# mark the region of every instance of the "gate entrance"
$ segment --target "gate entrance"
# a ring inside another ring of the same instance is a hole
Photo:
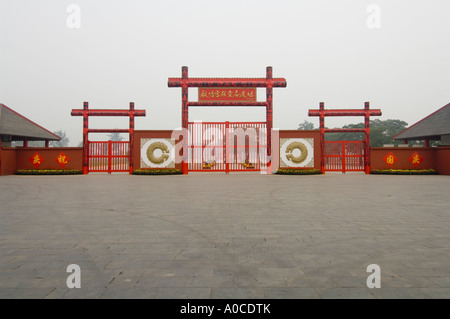
[[[83,102],[83,109],[72,109],[71,116],[83,116],[83,174],[87,174],[90,172],[128,172],[131,174],[133,170],[133,162],[134,126],[134,118],[137,116],[145,116],[145,110],[135,110],[134,103],[130,101],[129,110],[101,109],[89,109],[89,102]],[[129,117],[129,129],[90,129],[88,120],[90,116],[124,116]],[[97,142],[89,141],[88,137],[89,133],[129,133],[129,141],[107,141]]]
[[[168,87],[178,87],[182,88],[182,127],[184,134],[189,134],[189,107],[232,107],[236,106],[251,107],[265,107],[266,109],[266,142],[265,141],[267,158],[271,159],[271,140],[272,122],[273,88],[284,87],[288,86],[284,78],[272,78],[272,67],[266,67],[266,78],[188,78],[188,66],[182,66],[182,78],[169,78],[168,83]],[[189,152],[192,151],[188,144],[187,139],[183,137],[182,160],[182,168],[183,174],[187,174],[189,170]],[[223,170],[227,171],[227,164],[229,170],[238,170],[239,165],[235,163],[222,161],[221,165],[217,165],[218,170]],[[259,102],[256,97],[257,88],[266,88],[266,100],[263,102]],[[198,88],[198,101],[189,101],[189,88]],[[197,155],[193,155],[197,161],[198,159]],[[197,165],[194,170],[200,170]],[[271,166],[269,161],[267,167]],[[242,143],[241,148],[245,148]],[[248,150],[255,149],[249,147]],[[219,163],[215,164],[209,163],[214,166]]]
[[[365,171],[365,161],[364,163],[365,155],[364,153],[365,145],[364,141],[325,141],[325,152],[324,156],[325,162],[325,171],[339,171],[344,173],[347,171]]]
[[[323,174],[326,171],[341,171],[345,174],[345,171],[365,171],[366,174],[370,174],[370,116],[379,116],[382,114],[380,109],[370,109],[369,101],[364,103],[364,109],[355,110],[349,109],[344,109],[326,110],[323,102],[320,102],[320,108],[317,110],[309,109],[308,116],[318,116],[320,120],[320,136],[321,154],[321,170]],[[325,116],[364,116],[364,121],[365,127],[360,129],[356,128],[347,128],[329,129],[325,128]],[[364,141],[354,141],[350,142],[344,141],[333,142],[329,141],[325,142],[325,133],[342,133],[340,132],[351,133],[364,133]],[[363,166],[361,170],[360,164]]]
[[[130,143],[127,141],[88,141],[89,148],[88,161],[89,167],[89,172],[105,172],[109,173],[116,172],[129,172],[130,160]]]
[[[266,122],[188,122],[188,171],[221,171],[225,172],[236,171],[260,171],[267,168],[267,129]]]

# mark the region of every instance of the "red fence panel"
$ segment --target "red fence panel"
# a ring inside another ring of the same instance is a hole
[[[344,159],[342,153],[342,142],[331,141],[327,141],[326,143],[325,141],[325,152],[324,156],[325,162],[325,170],[328,171],[342,171],[343,165],[342,166],[343,162]]]
[[[234,122],[229,124],[228,135],[228,147],[230,171],[260,171],[265,168],[265,164],[267,163],[267,130],[265,122]]]
[[[89,141],[88,144],[89,151],[88,152],[88,156],[89,172],[108,172],[108,142],[97,142]]]
[[[343,172],[350,171],[364,171],[364,141],[325,141],[325,152],[324,156],[325,164],[325,171],[339,171]]]
[[[115,172],[129,172],[130,149],[128,141],[88,141],[88,148],[89,149],[88,156],[89,172],[106,172],[110,173]]]
[[[129,148],[130,143],[127,141],[110,141],[110,160],[111,172],[129,172],[130,146]]]
[[[345,149],[345,171],[364,171],[364,141],[344,141]]]
[[[188,143],[188,170],[191,171],[259,171],[265,168],[267,161],[267,141],[266,122],[190,122],[188,125],[189,134]]]

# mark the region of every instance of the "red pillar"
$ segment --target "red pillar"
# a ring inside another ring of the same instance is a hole
[[[370,106],[369,102],[365,102],[365,107],[364,105],[365,111],[364,115],[365,117],[365,147],[364,151],[365,157],[365,172],[366,174],[370,174],[370,127]]]
[[[112,142],[110,139],[108,142],[108,174],[111,174],[112,170]]]
[[[425,146],[424,144],[425,147],[430,147],[429,139],[427,137],[424,142]]]
[[[229,174],[229,165],[230,161],[229,146],[230,143],[229,138],[229,121],[226,121],[225,124],[225,144],[224,142],[225,148],[225,157],[226,165],[225,163],[226,170],[226,174]]]
[[[49,142],[47,139],[45,142],[45,148],[49,148]]]
[[[83,105],[83,174],[88,174],[89,170],[88,163],[88,154],[89,150],[88,139],[88,102],[84,102]]]
[[[134,157],[133,153],[134,145],[134,111],[135,109],[134,102],[130,102],[130,108],[129,106],[130,111],[129,118],[129,173],[132,174],[134,163]]]
[[[188,135],[187,137],[188,125],[188,71],[188,67],[183,65],[182,70],[182,117],[183,139],[183,147],[182,166],[182,170],[183,174],[188,174],[188,148],[187,141]]]
[[[345,174],[346,170],[346,150],[345,148],[346,144],[344,139],[342,142],[342,147],[341,152],[342,156],[341,160],[342,166],[342,173]]]
[[[324,106],[324,102],[320,102],[319,113],[320,137],[321,157],[321,171],[323,175],[325,172],[325,140],[324,136],[325,132],[324,118],[325,118]]]
[[[272,67],[266,67],[266,109],[267,143],[267,151],[268,161],[267,166],[270,167],[272,160],[271,161],[272,148],[271,150],[272,145],[271,141],[273,122],[273,113],[272,109],[273,105],[273,80]]]
[[[23,143],[23,147],[25,148],[28,147],[28,139],[24,139]]]

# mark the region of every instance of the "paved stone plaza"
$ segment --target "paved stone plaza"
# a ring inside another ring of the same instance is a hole
[[[0,298],[450,298],[450,178],[446,176],[382,176],[358,174],[331,174],[312,176],[269,176],[257,174],[196,174],[185,176],[141,176],[119,175],[57,176],[0,176]],[[366,284],[368,264],[378,264],[381,268],[381,288],[369,289]],[[66,266],[77,263],[81,268],[81,288],[68,289]]]

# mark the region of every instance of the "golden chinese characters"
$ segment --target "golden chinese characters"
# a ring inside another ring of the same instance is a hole
[[[256,101],[256,88],[199,88],[199,101]]]
[[[67,158],[65,155],[60,154],[57,158],[57,161],[61,164],[66,164],[68,163]]]
[[[41,164],[41,160],[38,154],[36,154],[33,158],[33,164]]]
[[[394,164],[394,159],[393,155],[389,155],[386,160],[387,164],[391,165]]]

